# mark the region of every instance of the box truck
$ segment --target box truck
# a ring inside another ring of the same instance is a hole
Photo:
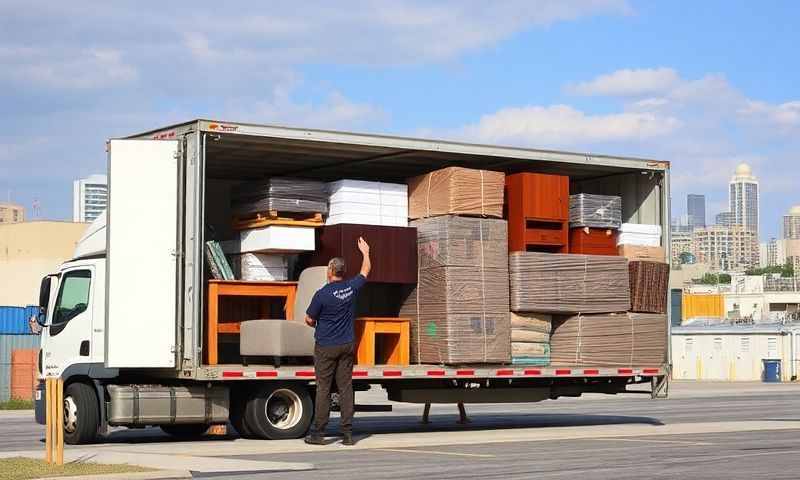
[[[227,206],[231,183],[273,176],[293,176],[331,181],[346,178],[402,183],[408,178],[447,166],[461,166],[514,173],[525,171],[569,175],[571,193],[587,192],[622,196],[624,222],[661,225],[663,245],[669,248],[669,162],[400,137],[225,122],[199,119],[107,142],[109,199],[107,213],[90,226],[71,259],[41,281],[40,296],[42,335],[39,369],[41,379],[60,376],[64,382],[64,437],[71,445],[92,442],[110,427],[158,426],[176,436],[200,435],[211,425],[231,422],[242,435],[275,440],[304,436],[313,417],[314,367],[204,362],[203,350],[206,277],[203,247],[211,232],[219,238],[232,233]],[[669,355],[662,364],[584,368],[579,366],[458,365],[356,366],[352,375],[356,392],[380,384],[392,400],[416,403],[532,402],[591,392],[618,394],[639,383],[653,398],[666,391]],[[37,421],[44,423],[41,383],[36,402]]]

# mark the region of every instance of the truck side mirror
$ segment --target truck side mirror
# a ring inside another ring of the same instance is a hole
[[[39,311],[36,318],[37,323],[42,326],[46,326],[47,309],[50,297],[51,283],[52,277],[48,275],[43,278],[40,285],[39,302]]]

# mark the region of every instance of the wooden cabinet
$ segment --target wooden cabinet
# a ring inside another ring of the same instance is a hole
[[[525,172],[506,176],[506,194],[505,198],[509,235],[509,251],[542,251],[556,253],[567,253],[569,241],[568,221],[569,217],[569,177],[565,176]]]
[[[372,268],[369,278],[369,283],[415,284],[417,280],[417,228],[353,224],[339,224],[317,228],[317,249],[310,257],[310,266],[325,266],[332,257],[343,257],[347,268],[346,279],[358,274],[363,257],[357,248],[357,240],[361,235],[370,245]]]
[[[569,251],[571,253],[593,255],[618,255],[617,243],[618,235],[618,231],[609,229],[591,228],[573,228],[570,230]]]

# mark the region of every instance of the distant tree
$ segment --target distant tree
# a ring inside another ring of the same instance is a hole
[[[727,274],[706,273],[702,278],[698,279],[694,279],[693,282],[697,284],[709,285],[724,284],[731,284],[731,275]]]
[[[695,259],[694,255],[689,252],[683,252],[678,255],[679,260],[681,264],[693,264],[695,263]]]
[[[793,265],[788,261],[785,265],[764,267],[765,268],[757,268],[746,271],[747,276],[748,275],[780,274],[783,278],[790,278],[794,276],[794,272]]]

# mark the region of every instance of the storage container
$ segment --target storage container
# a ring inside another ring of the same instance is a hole
[[[576,254],[599,255],[618,255],[617,246],[617,230],[583,227],[570,229],[569,252]]]
[[[11,359],[10,398],[26,400],[33,400],[33,395],[37,381],[38,359],[38,349],[16,349],[11,352]]]
[[[0,306],[0,335],[6,334],[19,335],[32,333],[29,326],[29,322],[30,318],[37,315],[39,311],[39,306],[33,306],[22,307],[14,306]]]
[[[569,176],[532,173],[525,172],[506,176],[506,208],[509,225],[509,251],[547,251],[555,253],[568,253],[569,187]]]
[[[719,294],[695,294],[683,293],[682,300],[682,322],[686,322],[694,318],[724,318],[726,314],[723,295]]]

